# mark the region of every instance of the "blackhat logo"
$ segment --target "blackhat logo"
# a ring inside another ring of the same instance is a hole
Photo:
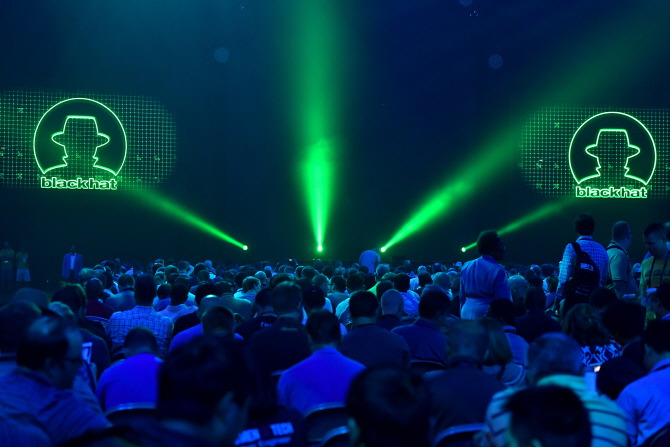
[[[127,153],[127,140],[125,131],[121,122],[114,112],[102,103],[94,100],[83,98],[72,98],[58,103],[51,107],[41,118],[35,131],[33,144],[35,159],[43,175],[53,169],[67,166],[67,148],[61,142],[73,120],[91,120],[96,130],[96,136],[95,151],[93,155],[93,167],[107,171],[117,176],[124,165]]]
[[[572,138],[569,151],[569,163],[572,175],[578,184],[601,176],[601,163],[598,151],[599,144],[603,135],[610,132],[617,132],[622,134],[630,152],[623,167],[624,177],[638,181],[646,186],[654,174],[657,158],[657,153],[654,139],[646,127],[638,120],[632,116],[619,112],[606,112],[591,117],[581,125]]]

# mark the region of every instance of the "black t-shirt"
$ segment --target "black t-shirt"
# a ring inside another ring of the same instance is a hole
[[[285,370],[305,359],[311,355],[311,351],[306,330],[300,322],[292,318],[281,318],[269,327],[259,330],[247,339],[258,371],[267,376],[274,371]]]
[[[235,332],[247,340],[256,332],[264,328],[269,327],[277,321],[277,315],[262,315],[246,322],[239,324],[235,327]]]

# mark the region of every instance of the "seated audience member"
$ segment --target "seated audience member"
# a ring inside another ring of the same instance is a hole
[[[592,291],[589,297],[589,304],[594,308],[596,312],[601,313],[606,309],[609,305],[618,300],[618,298],[615,291],[611,289],[604,287],[598,287]]]
[[[515,310],[515,317],[520,317],[526,314],[526,310],[523,305],[525,294],[529,287],[529,283],[527,279],[519,275],[515,275],[508,279],[508,283],[514,306]]]
[[[132,309],[128,311],[118,312],[114,313],[110,319],[107,329],[107,333],[112,340],[112,357],[115,358],[120,352],[128,332],[135,327],[142,326],[147,328],[153,332],[156,337],[161,357],[166,357],[172,335],[173,323],[170,319],[155,312],[152,305],[155,294],[155,284],[151,275],[142,275],[137,278],[135,288],[135,294],[136,306]]]
[[[653,309],[657,320],[670,320],[670,283],[662,283],[657,289],[651,300]]]
[[[33,322],[42,316],[42,311],[34,304],[30,302],[12,302],[0,307],[0,377],[10,373],[16,366],[16,353],[23,335]]]
[[[490,302],[486,316],[495,319],[501,326],[508,340],[513,356],[513,362],[527,367],[527,359],[528,343],[520,336],[516,334],[516,329],[515,325],[516,321],[514,304],[506,299],[496,299]]]
[[[172,288],[178,283],[176,280],[174,285],[170,285],[169,283],[162,284],[157,288],[156,292],[156,296],[154,299],[153,306],[155,311],[160,312],[167,308],[171,303],[171,298]],[[186,287],[186,299],[183,301],[186,302],[188,298],[188,288],[186,284],[188,282],[184,280],[184,281],[180,283]]]
[[[235,294],[234,298],[239,299],[245,299],[253,304],[256,295],[262,288],[259,279],[254,276],[249,276],[244,279],[242,283],[242,294]]]
[[[400,292],[403,297],[404,301],[404,309],[405,313],[411,316],[417,316],[418,314],[419,297],[416,293],[409,291],[409,281],[410,279],[408,275],[404,273],[402,273],[395,276],[394,281],[394,288]]]
[[[439,328],[445,325],[449,315],[450,301],[447,295],[439,287],[433,286],[424,291],[418,306],[419,319],[411,325],[396,327],[392,332],[403,337],[409,346],[411,359],[426,360],[446,363],[446,338]]]
[[[107,325],[110,317],[115,311],[113,308],[101,302],[103,298],[103,287],[101,281],[96,278],[91,278],[85,285],[85,291],[87,299],[86,312],[86,318],[91,320],[100,322],[105,328]]]
[[[393,282],[389,280],[384,280],[382,281],[376,285],[375,294],[377,298],[379,303],[381,304],[381,299],[384,293],[389,290],[393,289]],[[404,302],[403,304],[403,309],[404,307]],[[403,310],[403,314],[404,316],[404,312]]]
[[[461,276],[456,276],[451,279],[451,290],[453,297],[451,304],[451,314],[461,318],[460,304],[461,298],[460,288]]]
[[[175,284],[171,289],[169,299],[170,297],[170,305],[163,310],[158,312],[161,315],[168,317],[174,322],[182,316],[197,311],[197,306],[186,306],[185,303],[188,297],[188,290],[184,284]]]
[[[323,309],[327,310],[325,307],[326,300],[325,295],[322,289],[316,286],[309,286],[302,291],[303,315],[302,324],[306,326],[308,315],[315,311]],[[344,325],[340,324],[341,335],[344,335],[348,332]]]
[[[244,298],[236,298],[234,294],[227,292],[221,293],[215,293],[220,296],[224,303],[225,307],[229,308],[233,313],[241,316],[245,321],[249,321],[253,316],[253,306],[252,302]],[[207,284],[198,287],[207,287]],[[213,294],[216,292],[210,292]],[[255,301],[255,294],[254,299]]]
[[[188,343],[193,339],[201,336],[204,334],[204,330],[202,322],[202,319],[209,310],[218,306],[225,307],[224,301],[215,295],[208,295],[200,300],[198,309],[195,313],[199,322],[201,322],[175,335],[170,345],[169,351],[172,352],[179,347]]]
[[[340,352],[346,356],[360,363],[369,368],[375,366],[392,366],[405,367],[409,365],[410,357],[409,348],[405,339],[376,325],[376,319],[378,304],[375,295],[366,291],[360,291],[353,294],[350,299],[350,307],[353,329],[343,337],[340,347]]]
[[[202,314],[196,311],[179,317],[174,323],[174,328],[173,335],[175,336],[179,333],[188,329],[200,325],[200,315]],[[202,299],[207,296],[221,296],[218,292],[217,287],[212,284],[202,284],[197,287],[194,302],[195,307],[199,308],[201,304]],[[176,280],[175,285],[178,283]]]
[[[307,358],[311,353],[307,333],[302,323],[302,294],[298,284],[291,282],[285,282],[276,286],[272,292],[272,305],[277,315],[277,321],[269,327],[259,330],[248,339],[248,344],[255,362],[257,371],[264,377],[275,371],[285,370]]]
[[[670,422],[670,321],[650,321],[642,337],[642,343],[644,347],[644,367],[649,371],[648,375],[628,385],[621,393],[616,402],[626,415],[627,429],[629,439],[632,447],[640,446],[650,437]]]
[[[346,280],[341,276],[333,276],[330,280],[330,286],[331,292],[327,296],[331,302],[333,309],[337,309],[338,305],[343,301],[347,299],[349,296],[346,292]]]
[[[328,297],[330,290],[330,282],[327,276],[322,274],[318,274],[314,276],[312,281],[312,285],[318,287],[323,291],[326,303],[323,308],[333,313],[333,308],[332,303]]]
[[[423,272],[425,273],[420,273],[418,276],[419,282],[419,286],[417,289],[413,290],[417,295],[421,296],[424,289],[427,285],[431,285],[433,284],[433,280],[431,274],[427,272]]]
[[[377,292],[377,288],[383,280],[384,275],[390,272],[388,264],[380,264],[376,266],[375,277],[375,285],[368,290],[369,291],[376,294],[379,298],[381,295]]]
[[[525,377],[525,369],[523,365],[515,363],[512,351],[507,337],[500,324],[492,318],[485,317],[479,320],[486,330],[488,335],[488,347],[483,364],[483,371],[493,376],[507,386],[517,386],[523,384]]]
[[[345,325],[345,326],[351,323],[351,319],[349,307],[350,299],[353,293],[364,290],[364,281],[362,277],[356,273],[355,273],[348,277],[346,281],[348,296],[349,296],[338,305],[335,313],[341,323]]]
[[[235,333],[238,334],[246,340],[248,340],[251,335],[261,329],[269,326],[276,322],[277,316],[272,306],[272,290],[268,288],[262,290],[257,294],[253,305],[256,317],[248,321],[238,324],[235,328]]]
[[[381,310],[382,314],[376,324],[380,327],[389,331],[404,324],[401,319],[404,315],[404,300],[402,295],[396,289],[391,289],[386,291],[385,291],[381,298]]]
[[[591,390],[587,387],[584,377],[584,366],[582,362],[582,352],[578,343],[569,336],[559,333],[548,333],[541,336],[531,344],[528,355],[529,362],[527,381],[529,386],[558,386],[568,388],[577,395],[589,414],[592,436],[591,447],[626,447],[628,443],[625,418],[622,412],[615,403]],[[508,443],[505,438],[505,430],[510,424],[510,413],[504,407],[516,390],[510,388],[495,395],[491,401],[487,410],[485,432],[487,432],[492,444],[497,447],[507,447]]]
[[[439,287],[450,297],[450,301],[454,299],[451,291],[451,279],[447,272],[439,272],[434,275],[433,284]]]
[[[22,338],[19,345],[16,358],[18,367],[0,380],[0,420],[19,423],[33,434],[38,435],[42,440],[48,437],[52,445],[59,446],[92,430],[100,430],[110,425],[103,415],[92,410],[72,393],[71,389],[82,361],[82,338],[74,323],[59,316],[40,318],[34,321]],[[27,445],[23,439],[13,439],[11,445]]]
[[[162,362],[158,356],[158,348],[155,336],[151,331],[143,327],[136,327],[128,332],[124,341],[124,349],[125,359],[116,363],[102,374],[96,389],[96,395],[103,410],[107,410],[118,405],[132,403],[157,403],[157,386],[158,368]]]
[[[647,311],[645,307],[635,303],[618,300],[607,307],[601,315],[603,324],[612,336],[612,338],[621,348],[621,356],[628,358],[637,364],[640,368],[644,368],[643,363],[644,353],[641,338],[645,328]]]
[[[600,314],[595,311],[589,304],[581,303],[574,306],[568,313],[563,323],[563,332],[572,337],[579,343],[582,348],[583,356],[583,362],[585,366],[597,366],[610,359],[619,356],[620,347],[616,342],[612,340],[609,333],[602,322]]]
[[[361,364],[346,357],[337,350],[340,344],[341,337],[339,320],[331,313],[323,309],[311,311],[306,323],[306,327],[310,342],[312,353],[309,357],[285,371],[280,378],[278,385],[279,404],[297,409],[304,414],[310,409],[318,405],[328,403],[344,403],[351,382],[365,367]]]
[[[558,276],[551,276],[546,278],[547,290],[545,305],[545,310],[551,308],[554,304],[556,297],[556,291],[558,287]]]
[[[515,320],[516,334],[524,339],[529,344],[537,338],[545,333],[552,332],[561,332],[561,328],[560,324],[550,317],[545,314],[546,296],[541,288],[531,287],[526,292],[524,299],[524,306],[527,311],[526,315],[518,318]]]
[[[430,398],[431,406],[431,419],[434,420],[433,435],[447,428],[459,425],[479,423],[484,423],[487,406],[494,394],[505,389],[504,385],[489,374],[485,373],[481,369],[488,344],[488,335],[485,328],[479,321],[469,320],[460,320],[450,325],[448,329],[447,348],[447,370],[432,373],[427,377],[426,384]]]
[[[267,274],[263,271],[259,271],[255,273],[254,277],[255,277],[259,280],[261,287],[261,289],[266,289],[268,286],[268,279]]]
[[[118,281],[119,293],[108,298],[105,303],[116,311],[124,311],[132,309],[136,305],[134,297],[134,285],[135,281],[133,276],[124,274],[119,277]]]
[[[607,361],[601,365],[596,377],[596,386],[599,392],[607,396],[615,402],[624,388],[633,382],[645,376],[647,372],[643,368],[634,361],[626,357],[620,356]]]
[[[346,406],[349,416],[349,425],[351,445],[355,447],[429,447],[429,407],[425,388],[420,378],[412,375],[408,370],[390,368],[365,370],[354,379],[347,395]]]
[[[569,389],[557,386],[543,386],[522,390],[514,394],[507,403],[505,409],[510,415],[510,424],[507,428],[507,437],[515,447],[590,447],[592,440],[592,436],[588,412],[578,397]]]
[[[215,306],[205,312],[202,318],[202,327],[204,335],[213,335],[233,337],[233,330],[235,323],[234,314],[230,310],[223,306]]]

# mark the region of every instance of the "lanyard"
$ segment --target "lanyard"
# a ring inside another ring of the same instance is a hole
[[[662,272],[660,281],[659,286],[663,283],[663,279],[668,261],[668,257],[670,257],[670,250],[666,255],[666,257]],[[651,265],[650,275],[648,281],[648,287],[651,287],[651,280],[654,272],[654,268],[656,259],[655,255]]]

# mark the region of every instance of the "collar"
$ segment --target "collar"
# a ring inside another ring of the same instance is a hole
[[[327,346],[322,348],[315,351],[314,351],[313,355],[315,354],[322,355],[326,355],[339,354],[339,352],[335,347],[329,346]]]
[[[577,394],[584,393],[588,391],[586,383],[584,377],[567,374],[557,374],[555,375],[548,376],[539,380],[536,385],[554,385],[566,387],[572,389]]]
[[[449,358],[446,363],[446,367],[449,368],[456,367],[481,368],[481,362],[474,357],[470,356],[455,356]]]
[[[154,311],[153,307],[151,306],[135,305],[137,306],[133,307],[133,310],[137,309],[138,310]]]
[[[481,259],[486,261],[497,265],[498,263],[492,256],[485,254],[480,257]]]
[[[415,325],[421,326],[440,331],[439,330],[439,328],[436,324],[429,320],[422,318],[418,318],[414,323],[414,325]]]
[[[650,370],[650,374],[661,369],[665,369],[669,367],[670,367],[670,359],[666,359],[661,361],[660,361]]]
[[[509,325],[505,325],[504,327],[503,325],[503,331],[507,333],[516,333],[516,328],[513,326]]]
[[[582,236],[578,237],[577,241],[582,240],[587,240],[592,241],[594,240],[592,236]]]

